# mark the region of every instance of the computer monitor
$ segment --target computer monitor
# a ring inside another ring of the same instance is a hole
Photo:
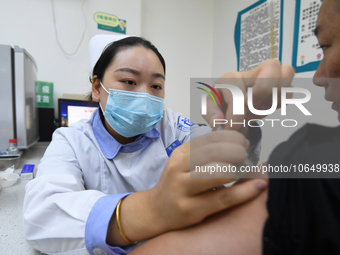
[[[67,127],[76,122],[82,119],[89,119],[93,112],[93,111],[99,107],[99,103],[97,102],[89,102],[84,100],[66,99],[60,98],[58,99],[59,117],[59,126],[62,127]]]

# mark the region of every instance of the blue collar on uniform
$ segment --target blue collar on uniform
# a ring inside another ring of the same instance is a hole
[[[150,131],[140,135],[137,138],[134,142],[123,145],[116,141],[112,135],[107,131],[102,122],[100,117],[99,108],[95,113],[95,115],[92,124],[93,131],[99,145],[105,157],[109,159],[113,159],[119,152],[126,153],[131,153],[139,150],[147,146],[154,138],[158,138],[160,135],[159,131],[155,127]]]

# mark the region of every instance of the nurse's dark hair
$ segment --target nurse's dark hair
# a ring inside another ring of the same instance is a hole
[[[129,37],[113,42],[107,46],[103,51],[100,57],[94,67],[92,71],[92,77],[90,77],[90,82],[95,75],[101,82],[103,78],[105,73],[105,72],[109,65],[113,62],[115,57],[118,52],[124,49],[133,47],[137,46],[141,46],[147,49],[151,50],[156,54],[160,61],[163,67],[165,73],[166,68],[164,59],[155,46],[149,41],[141,37]],[[88,101],[92,101],[92,92],[87,97]]]

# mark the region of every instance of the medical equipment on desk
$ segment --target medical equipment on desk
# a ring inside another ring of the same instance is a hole
[[[1,86],[0,101],[0,107],[3,111],[1,115],[0,128],[0,149],[2,152],[7,150],[9,146],[9,139],[17,139],[17,145],[18,149],[26,149],[32,146],[39,140],[38,123],[38,111],[36,106],[35,83],[37,80],[37,67],[34,59],[26,50],[17,46],[13,48],[8,45],[0,45],[0,82]]]
[[[2,152],[0,156],[0,171],[11,165],[18,165],[22,153],[21,149],[26,149],[32,146],[39,140],[38,123],[38,113],[36,105],[35,88],[35,83],[37,79],[37,69],[36,64],[32,56],[26,50],[16,46],[13,48],[9,45],[0,45],[0,82],[1,86],[0,101],[0,108],[3,109],[1,116],[0,127],[0,151]],[[9,139],[16,139],[17,150],[10,146]]]
[[[19,150],[17,154],[10,154],[6,151],[7,152],[1,152],[0,150],[0,171],[5,169],[13,165],[14,165],[15,168],[18,168],[20,163],[20,161],[23,151],[21,151]]]
[[[15,168],[17,168],[19,164],[20,159],[23,152],[19,150],[18,149],[16,145],[17,141],[16,139],[9,139],[9,146],[7,150],[5,151],[0,151],[0,170],[2,170],[10,166],[12,166]]]
[[[17,141],[16,139],[9,139],[9,143],[10,145],[8,149],[8,153],[9,155],[13,155],[18,154]]]
[[[19,175],[15,173],[14,172],[14,165],[8,168],[4,171],[0,173],[0,191],[2,187],[3,188],[9,187],[15,184],[19,178]]]
[[[2,188],[10,187],[11,186],[15,184],[19,178],[19,175],[15,173],[0,173],[0,180]]]

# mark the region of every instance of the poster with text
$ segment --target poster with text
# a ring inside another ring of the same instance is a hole
[[[319,46],[318,41],[314,33],[318,16],[318,13],[321,6],[322,2],[321,0],[296,0],[295,19],[294,35],[293,52],[292,61],[292,65],[297,73],[311,71],[313,71],[317,69],[320,62],[321,62],[323,55],[322,49]]]
[[[283,0],[273,0],[273,18],[271,18],[269,8],[271,4],[267,1],[261,0],[238,13],[238,16],[235,28],[235,45],[237,54],[238,66],[238,71],[246,71],[251,69],[265,61],[272,58],[272,41],[274,46],[274,58],[281,61],[282,47],[282,28],[283,6]],[[273,41],[271,38],[272,34],[271,25],[273,21]]]

